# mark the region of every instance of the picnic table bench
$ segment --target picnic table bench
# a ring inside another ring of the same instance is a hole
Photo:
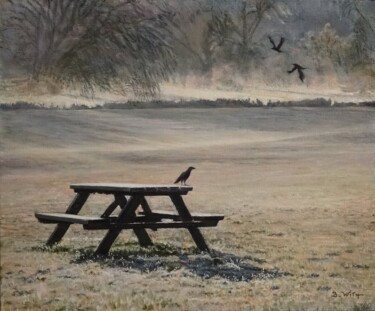
[[[49,247],[61,241],[71,224],[81,224],[85,230],[107,230],[106,234],[96,250],[96,254],[107,254],[118,235],[125,229],[132,229],[137,237],[141,246],[149,246],[153,244],[151,239],[146,230],[150,229],[155,230],[163,228],[187,228],[198,248],[203,251],[210,251],[198,227],[215,227],[221,219],[225,219],[223,214],[190,213],[181,197],[194,189],[190,186],[134,184],[106,183],[88,183],[86,184],[73,184],[69,186],[77,194],[67,209],[65,213],[48,213],[36,212],[35,216],[41,223],[58,224],[46,243]],[[90,195],[95,194],[114,195],[114,200],[104,211],[100,216],[90,216],[78,215]],[[176,210],[175,211],[151,210],[146,198],[153,196],[169,196]],[[117,207],[121,209],[118,215],[112,214]],[[138,207],[142,208],[137,212]]]

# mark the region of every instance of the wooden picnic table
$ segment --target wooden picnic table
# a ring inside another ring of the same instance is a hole
[[[198,248],[203,251],[210,251],[198,227],[215,227],[220,220],[224,219],[224,215],[218,214],[190,213],[181,197],[194,189],[190,186],[137,184],[105,183],[87,183],[83,184],[73,184],[69,186],[77,194],[67,209],[65,213],[35,213],[36,218],[42,223],[54,223],[58,225],[48,239],[46,244],[50,246],[59,243],[69,228],[71,224],[82,224],[84,229],[89,230],[106,230],[108,231],[96,250],[96,254],[107,254],[118,235],[125,229],[132,229],[137,237],[141,246],[149,246],[153,244],[151,239],[146,230],[151,229],[155,230],[163,228],[187,228]],[[88,216],[78,215],[90,195],[95,193],[115,196],[114,200],[105,210],[100,216]],[[151,210],[146,198],[153,196],[169,196],[176,211]],[[121,209],[118,215],[112,214],[117,207]],[[137,212],[138,206],[142,209]]]

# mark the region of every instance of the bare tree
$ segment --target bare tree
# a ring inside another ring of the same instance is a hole
[[[354,20],[360,20],[364,27],[368,27],[371,32],[375,33],[374,18],[374,12],[370,13],[367,11],[366,13],[366,5],[369,5],[369,2],[365,0],[341,0],[341,2],[342,12],[344,16],[350,17],[350,16],[354,18]]]
[[[213,5],[209,5],[209,1],[203,0],[188,0],[182,1],[166,0],[164,10],[169,12],[171,17],[166,21],[169,25],[170,37],[173,38],[173,44],[180,61],[180,71],[184,71],[186,65],[191,70],[199,69],[205,72],[211,68],[212,60],[211,50],[207,43],[207,24],[211,19],[213,9]]]
[[[224,11],[216,13],[210,24],[208,37],[211,44],[216,47],[220,47],[227,50],[226,54],[230,53],[229,58],[236,61],[241,67],[246,70],[248,62],[256,53],[256,44],[254,41],[254,36],[264,18],[274,15],[279,18],[282,18],[288,14],[288,9],[284,2],[276,0],[242,0],[232,2],[230,7]]]
[[[366,0],[341,0],[341,7],[343,15],[350,18],[353,22],[353,35],[351,41],[351,47],[348,54],[349,63],[354,66],[375,61],[369,56],[374,50],[374,40],[373,40],[375,32],[375,12],[374,14],[375,3],[372,3]]]
[[[306,53],[313,61],[316,70],[321,73],[326,71],[327,64],[332,65],[334,69],[338,72],[342,69],[346,69],[347,61],[347,52],[349,48],[349,44],[346,39],[339,36],[334,28],[328,23],[324,27],[319,33],[315,34],[309,33],[307,39],[304,43],[305,45]]]
[[[167,13],[158,9],[147,1],[137,0],[8,0],[2,13],[4,45],[9,48],[15,60],[30,73],[31,79],[37,80],[44,76],[69,86],[80,85],[84,94],[94,93],[94,89],[127,91],[132,88],[137,94],[153,94],[158,90],[159,82],[168,78],[175,65],[175,58],[171,47],[168,41],[167,25],[164,21]]]
[[[171,32],[178,55],[183,55],[182,62],[188,59],[195,61],[189,66],[193,68],[198,65],[203,72],[209,72],[215,64],[226,62],[237,62],[239,68],[246,70],[248,61],[253,57],[257,50],[254,41],[254,36],[263,19],[273,15],[283,19],[288,11],[287,5],[281,0],[224,0],[220,1],[198,0],[186,0],[182,4],[172,0],[169,0],[169,6],[168,10],[173,13],[173,17],[170,22],[171,24]]]

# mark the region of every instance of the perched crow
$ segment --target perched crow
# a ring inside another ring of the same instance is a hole
[[[298,64],[294,63],[293,65],[294,67],[290,70],[288,70],[288,72],[289,74],[295,71],[296,70],[297,70],[299,75],[299,79],[303,82],[304,82],[305,76],[303,72],[303,70],[308,69],[303,67]]]
[[[281,37],[281,38],[278,45],[276,47],[276,45],[272,38],[270,36],[268,37],[273,47],[270,49],[272,49],[279,53],[282,53],[281,48],[284,42],[285,38]]]
[[[189,167],[186,171],[182,172],[179,177],[178,177],[174,183],[177,184],[175,183],[182,182],[180,183],[186,185],[186,181],[189,177],[191,173],[192,170],[196,168],[192,167]]]

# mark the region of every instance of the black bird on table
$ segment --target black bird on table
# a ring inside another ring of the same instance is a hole
[[[273,47],[270,49],[272,49],[277,52],[279,53],[283,53],[283,51],[281,51],[281,48],[285,40],[285,38],[281,37],[281,38],[278,45],[276,47],[276,45],[272,38],[270,36],[268,37]]]
[[[195,167],[191,167],[191,165],[187,170],[181,173],[179,177],[178,177],[174,183],[177,184],[175,183],[181,182],[181,185],[186,185],[186,181],[189,177],[191,173],[192,170],[196,168]]]
[[[303,82],[304,82],[305,76],[303,72],[303,70],[308,69],[303,67],[298,64],[294,63],[293,65],[294,67],[290,70],[288,70],[288,72],[289,74],[295,71],[296,70],[297,70],[299,75],[299,79]]]

